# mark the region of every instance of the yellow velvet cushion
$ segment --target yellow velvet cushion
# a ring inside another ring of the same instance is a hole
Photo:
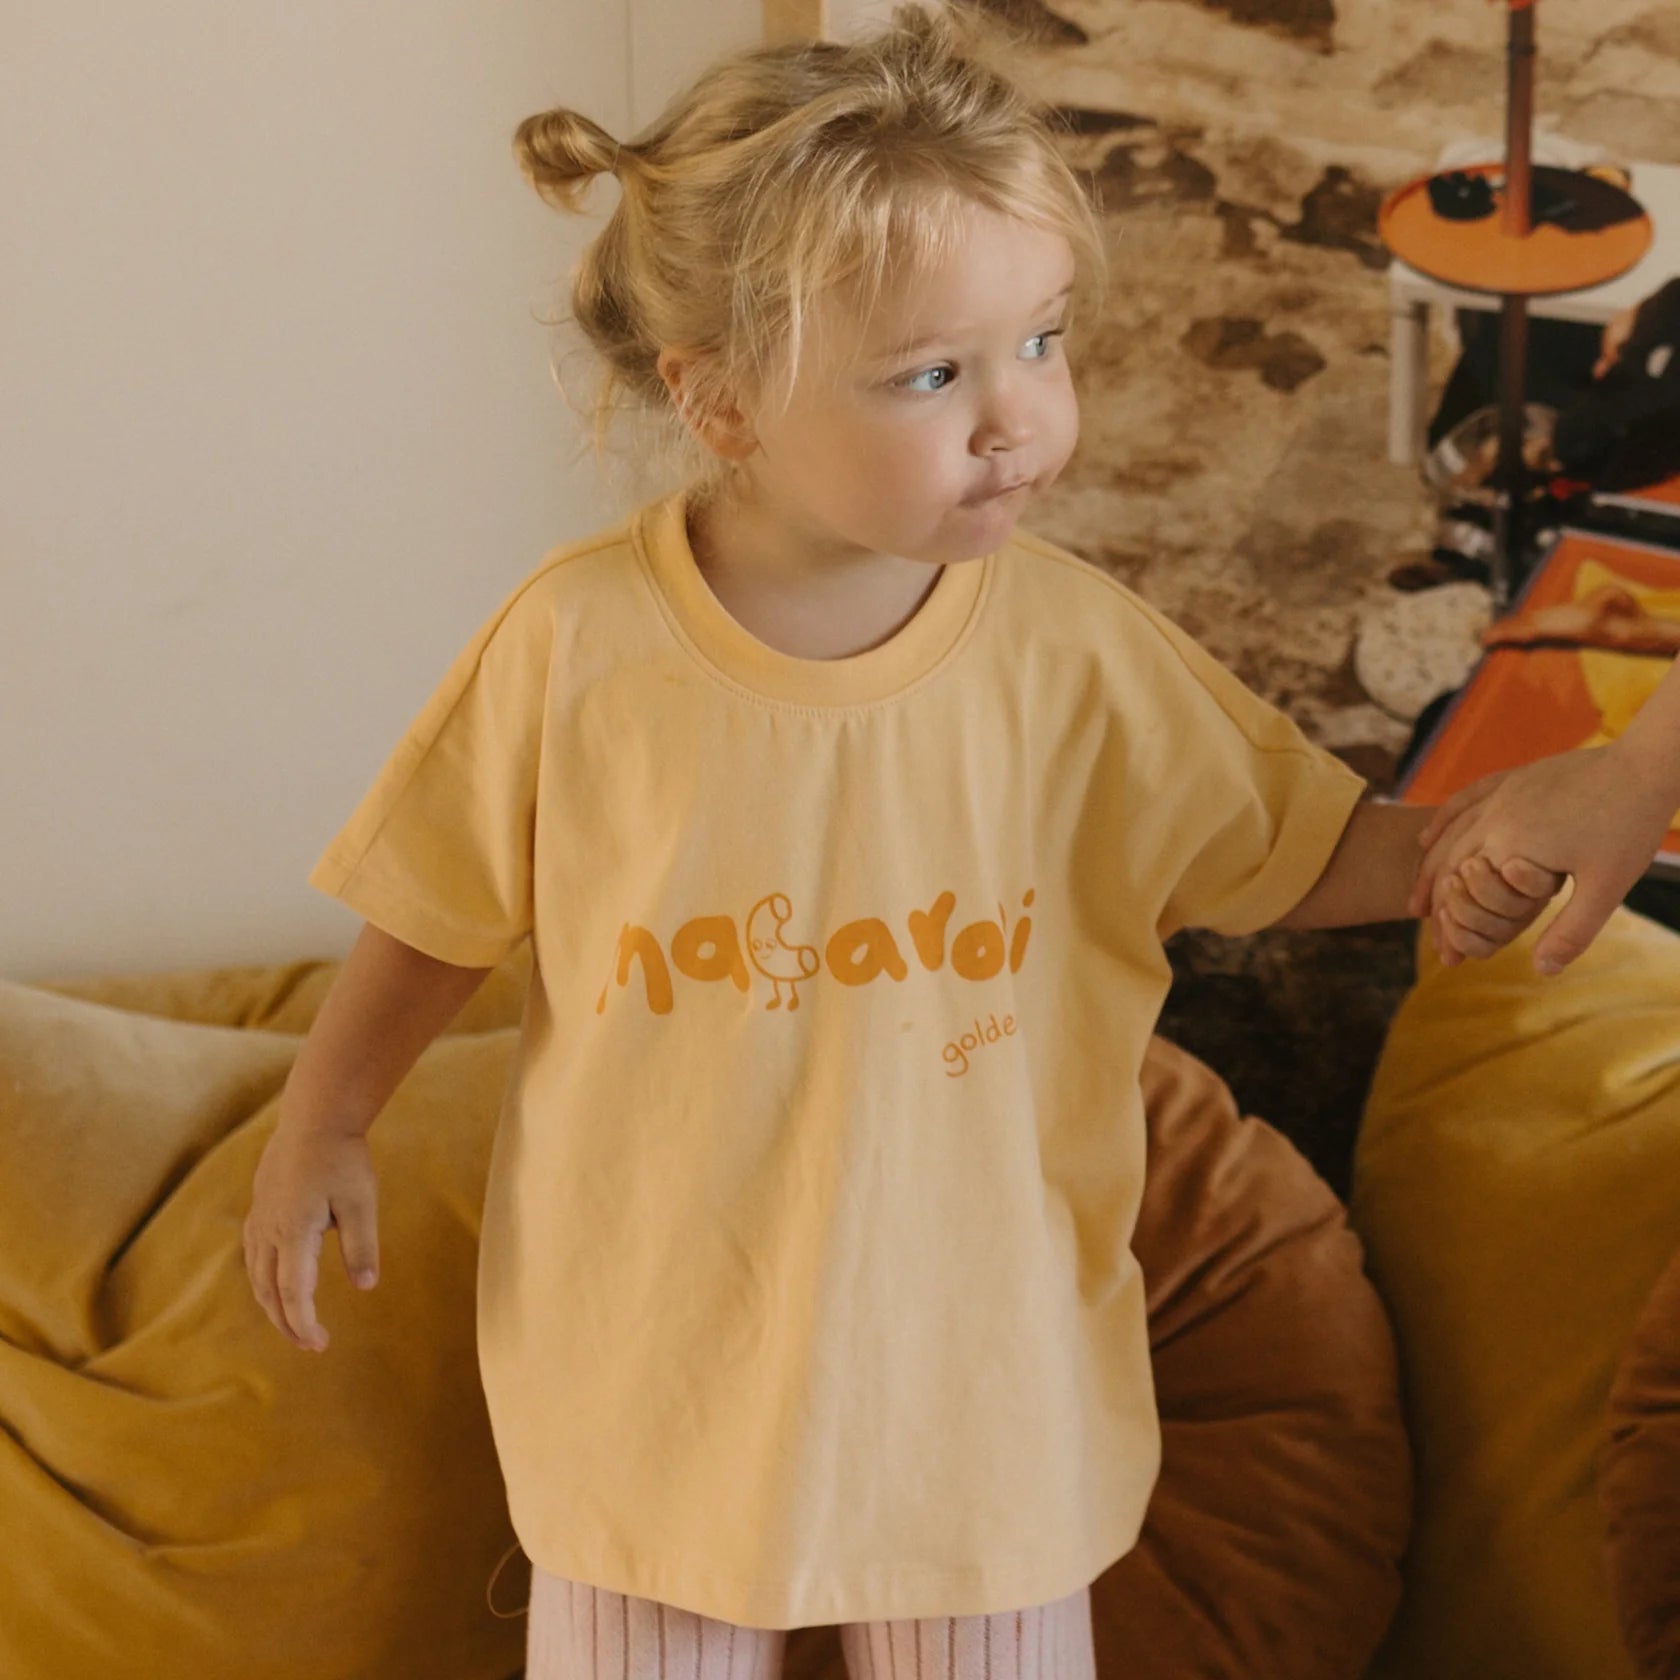
[[[498,978],[463,1023],[501,1029],[444,1036],[421,1059],[369,1137],[380,1185],[381,1284],[369,1294],[352,1289],[328,1236],[318,1301],[334,1341],[322,1356],[286,1344],[253,1302],[242,1267],[241,1228],[257,1158],[275,1120],[275,1100],[332,968],[319,965],[102,983],[76,988],[106,1002],[0,982],[0,1557],[0,1672],[10,1680],[147,1680],[176,1675],[202,1680],[501,1680],[521,1667],[525,1623],[491,1615],[485,1585],[513,1538],[478,1381],[474,1328],[478,1217],[496,1114],[512,1051],[517,978]],[[511,1569],[497,1588],[498,1608],[522,1607],[525,1579]]]
[[[1375,1077],[1356,1153],[1351,1211],[1396,1326],[1419,1480],[1415,1535],[1400,1609],[1371,1679],[1625,1680],[1636,1672],[1621,1639],[1607,1571],[1597,1485],[1610,1385],[1633,1326],[1680,1236],[1680,938],[1630,912],[1618,911],[1589,953],[1551,981],[1532,973],[1532,944],[1550,917],[1492,960],[1444,970],[1420,939],[1418,983],[1395,1016]]]

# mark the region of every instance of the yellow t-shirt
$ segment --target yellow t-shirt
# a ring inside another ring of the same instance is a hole
[[[464,650],[310,879],[392,935],[453,964],[492,965],[530,935],[536,970],[486,1191],[478,1290],[480,1364],[515,1530],[530,1558],[552,1573],[754,1627],[1004,1612],[1056,1599],[1086,1585],[1135,1543],[1160,1460],[1142,1283],[1130,1246],[1145,1162],[1138,1070],[1171,975],[1161,940],[1181,925],[1252,931],[1293,908],[1320,874],[1364,785],[1135,596],[1093,567],[1026,534],[985,560],[945,568],[918,613],[887,643],[850,659],[810,662],[770,650],[728,616],[695,568],[678,497],[602,536],[552,553]]]

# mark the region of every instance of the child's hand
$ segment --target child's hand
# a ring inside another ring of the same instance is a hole
[[[376,1179],[365,1137],[281,1124],[267,1144],[254,1177],[252,1206],[244,1225],[245,1264],[254,1294],[272,1323],[298,1348],[324,1352],[330,1338],[316,1318],[314,1302],[323,1234],[336,1224],[344,1267],[358,1287],[372,1288],[377,1276]]]
[[[1437,880],[1430,909],[1434,940],[1443,965],[1451,968],[1468,957],[1485,958],[1502,948],[1531,924],[1563,884],[1564,876],[1521,858],[1512,859],[1497,871],[1485,855],[1470,855],[1449,874]]]

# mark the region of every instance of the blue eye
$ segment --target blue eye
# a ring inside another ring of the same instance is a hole
[[[936,392],[945,388],[955,376],[955,370],[947,365],[941,364],[926,369],[897,381],[901,388],[924,392]],[[930,379],[937,382],[930,384],[921,383]]]
[[[1053,341],[1062,336],[1064,329],[1056,329],[1035,335],[1026,342],[1026,348],[1030,350],[1034,346],[1041,347],[1034,353],[1025,359],[1045,359],[1051,352]]]

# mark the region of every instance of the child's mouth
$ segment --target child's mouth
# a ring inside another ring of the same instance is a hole
[[[1018,479],[979,494],[969,499],[964,505],[971,506],[983,506],[1002,501],[1028,489],[1031,485],[1031,479]]]

